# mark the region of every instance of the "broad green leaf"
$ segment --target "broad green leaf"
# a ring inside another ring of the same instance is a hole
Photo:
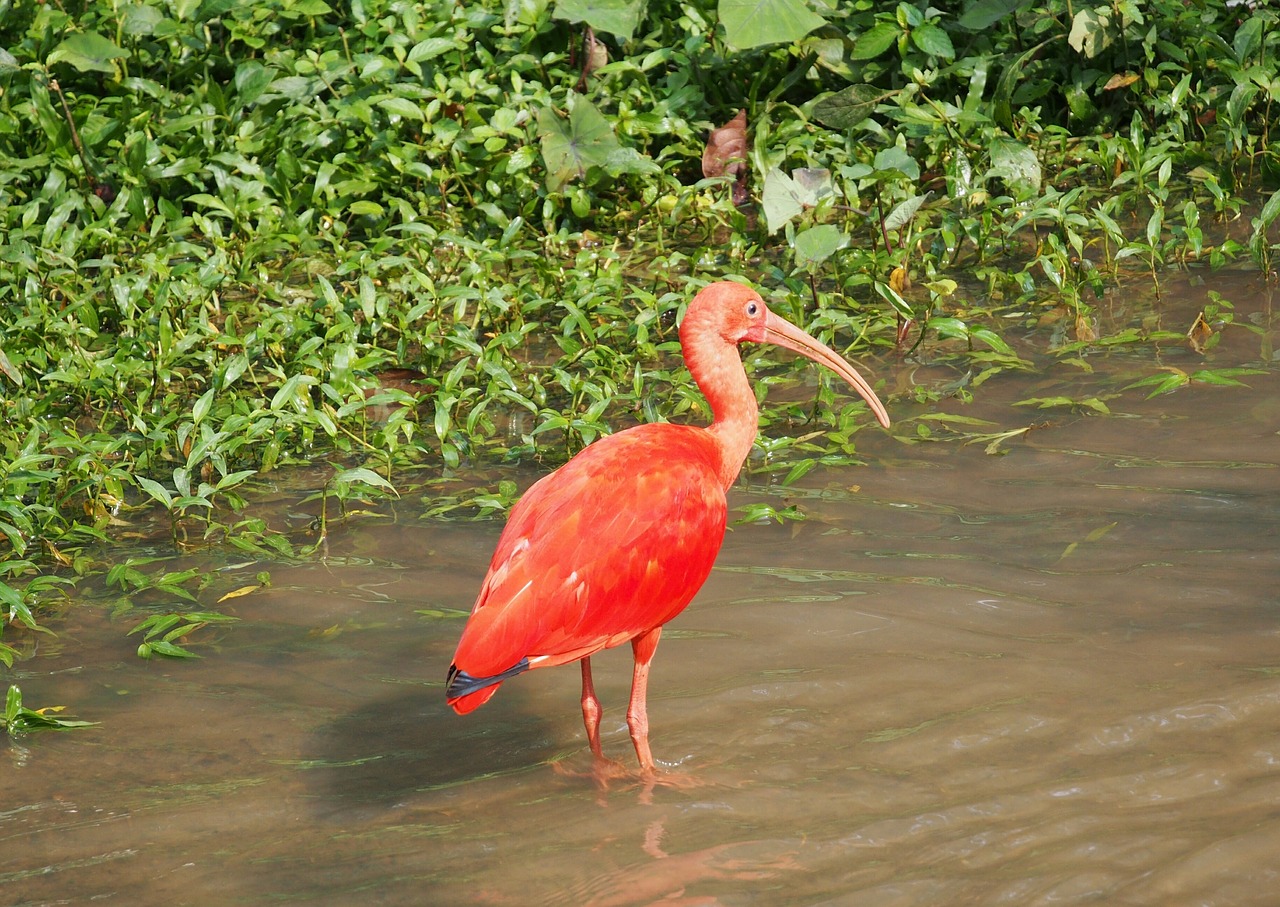
[[[271,84],[276,76],[276,71],[254,60],[250,60],[238,65],[234,78],[234,83],[237,98],[243,106],[248,106],[255,102]]]
[[[0,47],[0,73],[7,72],[11,72],[20,68],[16,58],[6,49]]]
[[[1260,45],[1264,29],[1264,16],[1255,14],[1243,23],[1236,32],[1232,44],[1237,62],[1243,64],[1257,49]]]
[[[164,18],[162,13],[154,7],[141,4],[134,3],[121,6],[118,11],[121,27],[124,33],[131,35],[152,35],[155,28]]]
[[[573,23],[584,22],[594,30],[615,35],[629,42],[645,12],[646,0],[558,0],[552,17]]]
[[[1275,222],[1280,213],[1280,190],[1273,192],[1264,205],[1259,215],[1258,219],[1264,228],[1269,227]]]
[[[407,56],[408,61],[416,63],[432,59],[454,48],[455,44],[452,40],[439,37],[432,37],[417,43],[409,52]]]
[[[866,84],[856,84],[825,96],[816,102],[813,109],[814,118],[830,128],[843,131],[851,130],[872,114],[879,103],[896,95],[898,91],[888,91]]]
[[[1030,5],[1031,0],[977,0],[968,6],[958,20],[958,24],[963,28],[974,31],[983,31],[1022,7]]]
[[[388,97],[377,101],[377,106],[391,114],[408,119],[419,120],[424,120],[425,116],[420,106],[407,98],[397,97]]]
[[[895,145],[879,150],[874,159],[875,169],[883,174],[891,174],[895,173],[912,181],[918,180],[920,176],[919,165],[911,155],[904,149]]]
[[[870,60],[880,55],[892,47],[903,33],[903,29],[894,22],[880,22],[861,34],[855,39],[854,46],[850,52],[850,57],[855,60]]]
[[[341,471],[335,475],[333,481],[337,483],[353,484],[358,483],[386,489],[395,493],[395,488],[386,478],[368,468],[360,467]]]
[[[1035,193],[1039,191],[1042,179],[1041,166],[1033,150],[1020,142],[1001,136],[992,139],[989,149],[992,165],[987,177],[998,177],[1014,187],[1028,189]]]
[[[1085,8],[1076,12],[1068,38],[1069,45],[1087,58],[1092,58],[1108,46],[1110,39],[1108,28],[1110,21],[1110,12],[1105,8]]]
[[[919,195],[907,199],[897,205],[884,220],[884,228],[888,230],[898,230],[911,223],[919,209],[926,200],[928,195]]]
[[[807,270],[821,264],[837,251],[848,246],[849,236],[834,225],[825,224],[812,227],[797,233],[794,244],[795,264]]]
[[[912,43],[923,52],[947,60],[955,59],[955,50],[950,38],[945,31],[938,26],[927,23],[911,31],[911,37]]]
[[[215,392],[215,388],[210,388],[203,394],[197,400],[193,406],[192,413],[192,420],[194,424],[198,425],[209,412]]]
[[[143,476],[135,476],[135,479],[139,485],[148,495],[161,504],[168,510],[172,510],[174,504],[172,495],[163,486],[151,479]]]
[[[128,53],[108,39],[95,33],[79,33],[65,39],[49,53],[46,64],[51,66],[59,62],[65,62],[82,72],[94,71],[113,75],[116,69],[111,60],[127,57]]]
[[[793,179],[778,168],[773,168],[766,176],[762,194],[762,205],[765,211],[767,227],[770,233],[775,232],[804,211],[803,190]]]
[[[825,19],[813,12],[803,0],[719,0],[718,7],[720,21],[725,29],[727,44],[740,50],[773,44],[795,42],[826,23]]]
[[[547,189],[557,192],[574,179],[583,177],[591,167],[603,167],[612,155],[621,148],[609,123],[596,107],[583,97],[575,95],[572,111],[567,119],[560,116],[552,107],[541,108],[537,116],[538,128],[544,161],[547,167]]]

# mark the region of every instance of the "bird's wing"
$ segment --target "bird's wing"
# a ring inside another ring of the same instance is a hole
[[[622,642],[671,619],[687,605],[707,577],[722,542],[728,509],[718,477],[714,443],[703,431],[682,426],[651,425],[604,438],[531,488],[512,511],[453,661],[457,668],[477,678],[496,674],[527,658],[546,665],[565,663]]]

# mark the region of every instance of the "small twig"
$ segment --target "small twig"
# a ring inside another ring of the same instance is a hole
[[[115,190],[109,183],[99,182],[95,175],[74,120],[70,107],[57,79],[49,79],[49,86],[58,95],[64,116],[69,128],[75,149],[82,162],[86,179],[92,192],[108,204],[115,199]]]

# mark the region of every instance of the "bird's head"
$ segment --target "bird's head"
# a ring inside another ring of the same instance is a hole
[[[760,295],[749,287],[729,280],[710,284],[698,293],[690,303],[680,329],[681,341],[688,359],[690,349],[714,336],[730,346],[746,342],[767,342],[789,349],[825,366],[838,374],[862,396],[883,427],[890,425],[887,411],[870,386],[849,363],[823,343],[768,309]]]

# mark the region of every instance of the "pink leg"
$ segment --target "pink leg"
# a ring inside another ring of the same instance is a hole
[[[590,748],[597,759],[604,759],[599,733],[599,728],[602,715],[602,707],[594,689],[589,657],[581,659],[582,685],[581,705]]]
[[[647,686],[650,664],[661,636],[661,627],[656,627],[632,640],[635,664],[634,668],[632,690],[627,715],[627,721],[643,775],[653,776],[658,772],[648,743]]]

